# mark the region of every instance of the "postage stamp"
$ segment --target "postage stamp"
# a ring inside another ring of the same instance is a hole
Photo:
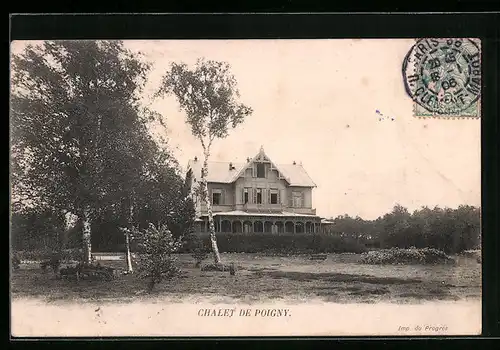
[[[419,117],[480,117],[481,76],[481,56],[480,43],[479,39],[461,38],[428,38],[418,40],[405,57],[403,64],[403,74],[406,91],[414,102],[414,116]]]

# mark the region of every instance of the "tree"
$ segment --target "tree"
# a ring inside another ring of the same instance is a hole
[[[204,160],[202,168],[201,181],[204,198],[207,206],[211,244],[215,263],[219,264],[221,260],[217,245],[211,202],[208,191],[207,177],[208,173],[208,163],[211,147],[214,140],[227,137],[230,129],[237,127],[248,116],[252,113],[252,109],[238,102],[239,96],[236,79],[230,72],[230,67],[228,63],[199,59],[194,69],[190,70],[185,63],[173,63],[163,78],[156,97],[172,94],[176,97],[181,109],[186,113],[186,119],[191,128],[193,134],[200,142],[203,150]]]
[[[405,247],[407,248],[408,243],[406,237],[407,231],[410,227],[409,222],[411,215],[406,208],[398,204],[393,207],[393,211],[383,216],[383,226],[382,245],[385,246],[386,244],[390,246]],[[404,239],[400,239],[401,236]]]
[[[455,210],[454,214],[456,226],[456,230],[459,234],[456,250],[457,251],[479,248],[480,247],[481,237],[480,223],[481,219],[480,210],[472,206],[462,205]]]
[[[18,200],[44,203],[55,210],[76,215],[82,224],[85,260],[91,262],[91,224],[103,209],[114,206],[129,188],[130,183],[137,182],[144,166],[143,159],[152,159],[145,156],[155,147],[147,132],[146,122],[149,116],[139,102],[139,94],[144,85],[149,66],[136,55],[124,49],[120,41],[46,41],[41,45],[27,46],[22,53],[12,58],[11,133],[11,148],[13,195]]]

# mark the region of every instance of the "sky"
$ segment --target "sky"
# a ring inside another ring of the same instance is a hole
[[[413,101],[405,92],[402,71],[402,61],[415,41],[405,39],[356,39],[336,40],[215,40],[125,41],[125,47],[141,54],[153,64],[144,97],[165,118],[169,143],[181,165],[185,167],[190,159],[202,156],[201,144],[193,137],[184,116],[173,96],[153,101],[149,97],[158,87],[171,62],[184,62],[191,66],[201,57],[228,62],[237,81],[242,101],[253,109],[253,113],[226,138],[214,141],[211,160],[242,162],[258,153],[261,145],[275,164],[301,162],[317,186],[313,192],[313,205],[320,216],[329,217],[345,214],[373,219],[388,212],[398,203],[412,210],[425,206],[456,207],[463,204],[480,206],[480,120],[467,118],[444,119],[432,118],[421,119],[413,116]]]

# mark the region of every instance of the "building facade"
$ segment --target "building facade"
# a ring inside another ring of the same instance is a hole
[[[221,162],[209,162],[207,179],[209,195],[211,202],[216,232],[249,233],[312,233],[320,231],[322,219],[316,215],[316,211],[313,207],[313,190],[316,186],[301,164],[276,164],[269,158],[262,147],[257,155],[243,163]],[[199,191],[192,190],[197,216],[197,232],[208,232],[208,216],[207,209],[204,199],[199,195]],[[188,162],[188,170],[192,170],[192,189],[199,188],[201,183],[201,173],[203,162],[196,158]]]

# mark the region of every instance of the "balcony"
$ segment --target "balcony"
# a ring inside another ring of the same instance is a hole
[[[283,211],[283,207],[282,204],[271,204],[267,203],[265,204],[245,203],[247,204],[240,205],[243,211],[252,212],[272,213],[276,212],[278,213]]]
[[[212,205],[212,212],[214,213],[219,212],[223,212],[235,210],[233,205]],[[202,214],[206,214],[207,212],[207,208],[206,204],[202,203],[200,207],[200,210]]]
[[[291,207],[285,206],[281,204],[270,204],[266,203],[264,204],[246,203],[248,204],[224,205],[213,205],[212,208],[213,213],[221,212],[225,212],[235,210],[239,210],[248,212],[261,213],[271,213],[290,212],[298,214],[309,215],[316,215],[316,209],[312,208],[298,207]],[[206,206],[204,203],[200,205],[200,214],[207,214]]]
[[[286,211],[291,212],[298,214],[312,215],[316,215],[316,209],[314,208],[293,207],[292,207],[288,207],[283,209]]]

